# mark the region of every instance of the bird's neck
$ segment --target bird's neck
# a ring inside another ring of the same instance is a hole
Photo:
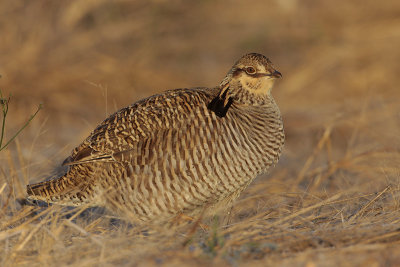
[[[232,115],[238,119],[238,121],[243,122],[243,127],[247,128],[247,131],[256,131],[261,130],[257,134],[263,135],[266,134],[265,129],[273,127],[273,128],[280,129],[279,131],[283,131],[283,124],[280,111],[273,98],[269,92],[267,95],[253,95],[246,90],[241,90],[239,93],[242,95],[233,101],[232,108]],[[258,125],[258,127],[254,128],[255,125]]]
[[[234,101],[232,106],[236,111],[236,116],[241,116],[241,114],[246,114],[246,116],[252,117],[256,121],[263,121],[267,124],[270,119],[281,121],[281,113],[272,96],[263,98],[257,99],[250,99],[246,101],[241,102],[237,101]]]
[[[263,106],[272,104],[276,104],[275,103],[272,96],[270,92],[270,90],[266,93],[261,94],[253,93],[249,90],[243,89],[242,86],[230,86],[229,93],[232,98],[234,103],[245,106],[247,105],[250,106]]]

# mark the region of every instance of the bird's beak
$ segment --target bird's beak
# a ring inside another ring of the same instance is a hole
[[[282,76],[282,75],[279,71],[275,70],[274,71],[274,72],[269,75],[272,77],[277,78],[281,78]]]

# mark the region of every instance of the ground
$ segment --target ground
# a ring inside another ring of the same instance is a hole
[[[400,1],[295,1],[176,1],[78,1],[0,1],[0,87],[3,97],[11,96],[5,129],[5,141],[9,140],[41,103],[43,107],[32,121],[7,148],[0,151],[0,266],[62,266],[67,265],[82,266],[150,266],[154,265],[229,266],[400,266],[400,130]],[[282,112],[287,137],[281,160],[270,174],[259,176],[234,204],[232,211],[202,221],[211,227],[206,231],[194,224],[174,229],[135,227],[99,209],[77,210],[57,206],[43,207],[24,205],[26,184],[40,181],[57,172],[61,163],[78,144],[110,113],[144,97],[173,88],[217,85],[238,58],[249,51],[266,54],[284,76],[274,87],[273,94]]]

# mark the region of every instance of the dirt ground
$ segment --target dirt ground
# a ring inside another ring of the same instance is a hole
[[[5,129],[5,140],[10,139],[41,103],[44,107],[10,146],[0,152],[0,266],[180,266],[360,266],[400,266],[400,1],[344,1],[255,0],[251,1],[130,1],[122,0],[108,1],[0,1],[0,87],[3,97],[11,96]],[[201,86],[216,86],[239,57],[248,52],[259,52],[269,57],[284,77],[275,84],[273,94],[282,112],[286,134],[286,143],[280,162],[269,174],[258,177],[234,204],[231,213],[203,220],[210,228],[149,229],[133,226],[101,210],[78,210],[58,206],[42,207],[22,205],[20,199],[26,198],[25,185],[43,180],[55,173],[64,159],[107,115],[142,98],[168,89]]]

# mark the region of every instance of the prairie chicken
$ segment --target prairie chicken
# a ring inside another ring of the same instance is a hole
[[[30,199],[65,205],[76,205],[105,206],[113,210],[132,215],[136,220],[149,222],[165,221],[181,214],[190,216],[207,209],[211,214],[219,207],[228,205],[246,188],[257,175],[264,173],[278,161],[284,142],[284,131],[280,112],[271,94],[271,89],[276,78],[281,78],[281,73],[275,70],[270,60],[261,54],[251,53],[240,58],[233,66],[219,86],[212,88],[176,89],[146,98],[118,111],[102,122],[72,153],[62,164],[70,166],[65,175],[52,180],[26,186]]]

